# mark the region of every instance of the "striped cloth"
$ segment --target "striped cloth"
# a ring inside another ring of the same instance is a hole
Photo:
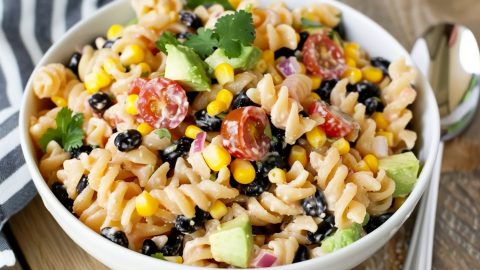
[[[91,15],[98,8],[113,0],[0,0],[0,103],[0,231],[7,220],[24,207],[36,193],[24,160],[19,143],[18,112],[24,87],[35,65],[53,42],[59,39],[65,31],[78,21]],[[15,257],[4,236],[0,232],[0,267],[14,265]]]

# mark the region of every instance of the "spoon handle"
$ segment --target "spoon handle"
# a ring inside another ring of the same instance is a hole
[[[439,145],[437,157],[432,174],[432,178],[427,190],[423,196],[418,215],[405,264],[403,268],[404,270],[417,269],[432,269],[432,264],[433,244],[434,240],[435,222],[440,175],[442,162],[444,144],[442,141]]]

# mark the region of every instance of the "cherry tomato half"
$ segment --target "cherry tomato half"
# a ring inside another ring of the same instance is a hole
[[[225,148],[229,151],[231,155],[237,158],[253,161],[262,160],[268,152],[270,145],[270,138],[265,134],[265,130],[269,123],[268,118],[264,110],[255,106],[247,106],[231,111],[224,119],[222,123],[221,134],[223,137],[223,143]]]
[[[354,128],[353,119],[349,116],[341,112],[330,106],[326,103],[322,101],[317,101],[312,103],[308,111],[310,115],[318,113],[325,119],[324,123],[320,125],[324,130],[327,136],[335,138],[343,137],[349,134]]]
[[[165,128],[172,129],[177,127],[185,118],[187,114],[189,105],[185,90],[175,81],[164,78],[156,78],[148,81],[142,85],[142,81],[134,82],[132,83],[131,87],[136,87],[140,84],[139,98],[137,104],[140,118],[147,123],[156,128]]]
[[[138,95],[139,94],[141,90],[148,81],[148,80],[142,78],[138,78],[134,80],[130,84],[128,92],[129,95],[134,94]]]
[[[303,53],[303,62],[309,72],[317,76],[321,76],[325,80],[337,79],[342,75],[346,68],[345,60],[343,51],[340,46],[328,37],[327,33],[318,33],[309,36],[309,37],[306,41],[302,51]]]

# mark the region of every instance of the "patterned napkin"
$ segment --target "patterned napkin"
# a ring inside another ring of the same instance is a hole
[[[0,230],[10,217],[22,209],[35,195],[36,191],[25,163],[19,143],[19,132],[18,123],[20,102],[25,85],[35,65],[53,42],[59,39],[63,33],[79,20],[90,16],[99,7],[111,2],[113,0],[20,0],[16,1],[10,0],[0,0],[0,117]],[[4,235],[0,232],[0,267],[15,265],[15,257]]]

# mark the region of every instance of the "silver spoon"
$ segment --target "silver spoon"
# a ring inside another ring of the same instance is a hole
[[[479,84],[480,64],[480,51],[476,40],[472,32],[467,28],[461,25],[448,23],[443,23],[430,27],[416,42],[411,53],[412,58],[419,68],[429,81],[436,97],[441,119],[441,142],[439,146],[436,165],[432,175],[430,186],[423,197],[417,218],[406,262],[404,266],[404,270],[417,269],[432,269],[432,259],[437,199],[444,142],[457,136],[468,127],[473,119],[479,100],[480,88]]]

